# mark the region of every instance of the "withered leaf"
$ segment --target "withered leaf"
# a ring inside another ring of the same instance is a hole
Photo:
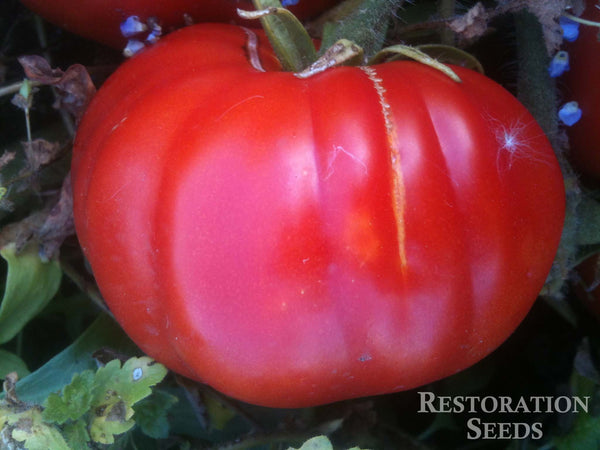
[[[65,239],[75,233],[73,217],[73,203],[71,183],[71,178],[68,174],[62,185],[60,196],[55,205],[51,208],[46,217],[44,222],[37,233],[38,238],[40,242],[40,256],[45,260],[49,260],[57,257],[60,248]]]
[[[65,239],[75,233],[72,208],[72,194],[70,176],[66,176],[61,189],[60,195],[53,205],[42,210],[34,212],[20,221],[6,225],[0,231],[0,249],[10,243],[14,243],[18,252],[30,242],[35,240],[39,245],[39,255],[44,260],[50,260],[57,257],[61,246]]]
[[[549,55],[553,54],[559,49],[563,42],[562,29],[559,23],[559,18],[565,11],[570,2],[567,0],[547,0],[543,2],[535,0],[527,0],[527,9],[537,17],[542,27],[547,51]]]
[[[16,153],[14,152],[8,151],[4,151],[4,152],[0,157],[0,169],[4,167],[9,164],[9,163],[15,159]]]
[[[34,172],[38,170],[41,166],[49,164],[59,156],[62,147],[57,142],[52,142],[42,139],[35,139],[31,141],[22,143],[24,149],[28,164],[27,170],[30,170]]]
[[[465,14],[450,22],[449,27],[463,39],[468,40],[474,39],[483,35],[487,31],[488,25],[488,15],[485,8],[482,3],[479,2],[474,6]]]
[[[7,374],[3,383],[3,389],[6,397],[5,397],[8,402],[13,405],[22,405],[21,401],[18,398],[16,392],[16,384],[18,380],[18,376],[16,372],[12,372]]]
[[[29,79],[37,81],[43,84],[52,85],[59,81],[64,74],[63,70],[57,69],[53,69],[45,58],[37,55],[26,55],[18,58],[19,61]]]
[[[79,121],[96,90],[90,77],[84,66],[80,64],[71,65],[65,72],[58,68],[52,68],[48,62],[43,57],[36,55],[21,56],[18,59],[29,79],[39,82],[42,84],[55,86],[59,92],[58,107],[64,109],[73,115],[77,121]]]
[[[3,227],[0,231],[0,249],[14,242],[17,252],[21,251],[34,237],[45,221],[47,216],[48,211],[36,211],[25,218],[17,222],[11,223]]]

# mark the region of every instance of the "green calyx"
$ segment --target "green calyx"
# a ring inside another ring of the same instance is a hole
[[[309,78],[330,68],[342,65],[350,65],[357,66],[366,64],[363,48],[349,39],[339,39],[318,55],[312,39],[300,21],[288,10],[283,8],[279,0],[252,0],[257,11],[248,11],[238,10],[238,15],[245,19],[259,19],[268,38],[284,70],[294,72],[298,78]],[[375,64],[402,57],[413,59],[441,71],[455,81],[460,83],[460,79],[452,69],[426,53],[416,48],[404,45],[394,45],[378,52],[369,60],[368,64]]]
[[[253,0],[253,4],[257,10],[252,12],[237,10],[240,17],[248,19],[260,19],[266,34],[285,71],[299,72],[314,62],[318,57],[312,40],[300,21],[288,10],[283,8],[279,0]]]
[[[407,57],[434,68],[445,74],[456,82],[461,82],[461,80],[455,72],[448,66],[415,47],[404,45],[395,45],[383,49],[374,56],[369,62],[371,64],[376,64],[400,57]]]

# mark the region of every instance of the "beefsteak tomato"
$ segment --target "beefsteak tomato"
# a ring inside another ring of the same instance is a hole
[[[566,47],[570,56],[570,69],[565,76],[566,87],[565,92],[566,101],[577,101],[582,111],[582,116],[580,120],[568,129],[572,157],[575,168],[592,179],[597,183],[600,178],[600,84],[599,80],[600,72],[600,42],[598,38],[598,28],[581,25],[579,38],[574,43],[569,43]],[[600,11],[592,2],[583,15],[584,19],[600,22]]]
[[[434,69],[415,62],[391,62],[369,67],[338,67],[303,80],[281,70],[263,34],[258,33],[257,58],[249,63],[248,31],[231,25],[206,24],[180,29],[120,67],[95,96],[77,132],[72,168],[76,230],[107,303],[126,331],[142,349],[174,370],[247,402],[274,407],[299,407],[408,389],[458,372],[490,353],[512,333],[530,308],[546,279],[560,238],[564,211],[564,190],[560,169],[547,139],[526,109],[499,85],[477,73],[456,67],[461,84]]]
[[[118,48],[123,48],[128,40],[121,35],[120,24],[130,16],[138,16],[143,23],[152,17],[158,18],[165,31],[183,26],[185,22],[184,14],[188,15],[194,22],[242,22],[237,13],[237,8],[248,10],[255,10],[251,0],[87,0],[22,0],[23,4],[50,22],[78,35]],[[300,19],[312,17],[332,7],[340,0],[303,0],[288,8]],[[259,22],[253,22],[256,27]]]

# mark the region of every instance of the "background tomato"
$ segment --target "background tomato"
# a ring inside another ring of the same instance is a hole
[[[574,164],[578,171],[597,180],[600,176],[600,85],[598,78],[600,71],[600,43],[598,39],[598,28],[581,25],[579,38],[566,46],[570,56],[570,70],[565,75],[566,88],[564,92],[564,101],[577,101],[582,111],[582,117],[578,122],[568,129],[571,151]],[[600,22],[600,11],[592,1],[582,17],[592,21]]]
[[[412,62],[394,62],[367,68],[336,68],[303,81],[278,69],[278,64],[261,34],[259,52],[266,74],[249,65],[243,28],[215,24],[190,27],[176,32],[122,66],[97,93],[77,133],[72,169],[77,234],[106,300],[120,323],[142,349],[173,369],[248,402],[277,407],[297,407],[412,388],[459,371],[487,355],[511,334],[533,303],[547,276],[560,238],[564,209],[563,180],[553,153],[538,125],[521,104],[496,83],[470,70],[455,68],[463,81],[458,84],[434,69]]]
[[[150,17],[157,17],[165,30],[184,26],[184,14],[188,14],[196,22],[241,22],[236,12],[237,8],[254,10],[251,0],[170,0],[166,1],[142,0],[21,0],[25,5],[49,21],[65,29],[77,34],[117,48],[123,48],[127,41],[121,34],[120,25],[128,16],[137,15],[144,22]],[[312,17],[332,7],[339,0],[303,0],[288,8],[301,19]]]

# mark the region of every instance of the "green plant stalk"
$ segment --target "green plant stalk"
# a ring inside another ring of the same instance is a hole
[[[558,98],[555,80],[548,75],[548,68],[550,61],[546,48],[541,25],[536,17],[527,11],[520,11],[514,15],[517,41],[517,52],[519,72],[518,81],[518,98],[528,109],[538,122],[554,149],[562,170],[566,189],[566,217],[561,241],[554,264],[543,291],[551,306],[569,322],[574,323],[573,313],[562,299],[562,289],[573,263],[576,252],[577,221],[577,211],[580,201],[580,191],[577,179],[565,156],[565,145],[558,119]]]
[[[289,11],[283,8],[279,0],[252,0],[257,12],[237,12],[241,17],[250,18],[259,18],[270,42],[284,70],[288,71],[299,72],[306,68],[316,60],[316,50],[310,37],[300,21]]]
[[[581,24],[592,26],[600,28],[600,23],[588,20],[575,16],[571,14],[565,13],[563,16]]]
[[[323,39],[320,52],[322,54],[336,42],[342,39],[350,40],[362,48],[367,58],[371,58],[383,48],[387,31],[391,20],[395,12],[402,4],[404,0],[363,0],[354,10],[343,18],[334,23],[329,23],[325,24],[323,32]]]
[[[529,110],[536,119],[550,140],[555,150],[560,149],[555,140],[558,133],[558,118],[556,84],[547,71],[550,61],[545,45],[541,26],[537,18],[532,14],[526,11],[522,11],[515,14],[515,24],[517,36],[517,52],[519,72],[518,79],[518,98]]]
[[[446,20],[455,17],[456,0],[440,0],[439,10],[439,14],[441,18]],[[442,44],[451,46],[455,44],[455,37],[453,32],[448,28],[442,28],[441,33],[441,40]]]
[[[31,88],[43,85],[39,82],[30,80],[25,80],[8,85],[2,86],[0,88],[0,97],[11,95],[18,93],[22,89],[23,85],[27,82]]]

